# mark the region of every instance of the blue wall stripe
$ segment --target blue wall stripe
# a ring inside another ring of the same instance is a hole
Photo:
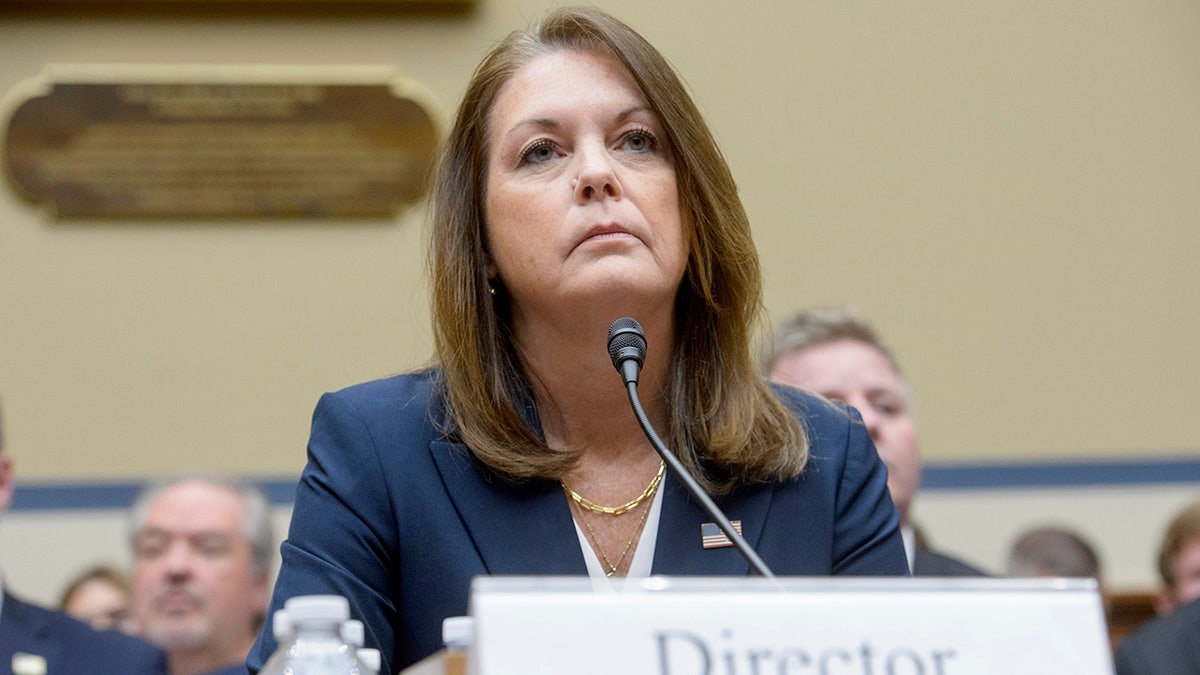
[[[1194,458],[1176,458],[1159,460],[1119,461],[1000,463],[928,463],[924,468],[922,489],[928,491],[973,490],[1033,488],[1144,486],[1200,483],[1200,455]],[[139,480],[125,481],[30,481],[17,485],[10,511],[27,511],[127,509],[143,485]],[[258,477],[253,481],[264,490],[272,504],[289,507],[294,499],[297,478],[293,477]]]
[[[126,509],[130,507],[144,484],[139,481],[115,481],[27,482],[16,486],[10,511],[94,510],[113,509]],[[263,489],[272,505],[290,506],[294,500],[297,479],[293,477],[287,478],[264,478],[260,477],[251,481]]]
[[[1078,487],[1092,486],[1103,487],[1195,483],[1200,483],[1200,457],[1190,459],[1174,459],[1154,461],[1115,461],[961,464],[928,464],[923,468],[922,490],[955,490]]]

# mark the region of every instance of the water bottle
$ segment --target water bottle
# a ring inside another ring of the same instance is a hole
[[[284,608],[272,618],[273,633],[284,638],[261,670],[259,675],[361,675],[363,670],[357,660],[354,648],[346,644],[341,634],[342,627],[349,617],[349,603],[344,597],[330,595],[295,596],[286,601]],[[284,618],[277,618],[282,611]]]
[[[272,617],[272,631],[277,646],[275,650],[266,662],[259,674],[274,673],[278,674],[286,672],[286,661],[288,657],[288,651],[294,638],[294,634],[291,622],[286,609],[278,609]]]
[[[378,675],[381,668],[381,652],[377,649],[364,647],[365,641],[365,628],[362,622],[354,619],[350,619],[342,623],[340,630],[340,634],[343,640],[355,653],[360,666],[361,675]]]
[[[467,672],[467,655],[473,641],[474,627],[474,618],[469,616],[457,616],[444,619],[442,628],[443,642],[445,649],[446,672]]]

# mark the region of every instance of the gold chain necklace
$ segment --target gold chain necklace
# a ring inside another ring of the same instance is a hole
[[[657,473],[650,483],[640,495],[627,503],[614,507],[604,506],[591,501],[580,495],[568,486],[565,482],[561,482],[564,489],[572,500],[582,508],[595,512],[616,516],[621,515],[634,509],[655,492],[662,480],[665,472],[665,463],[660,459],[660,465]]]
[[[647,506],[630,538],[627,542],[615,564],[611,562],[601,546],[597,536],[581,510],[579,516],[579,521],[583,524],[587,537],[607,569],[605,575],[610,578],[616,576],[618,569],[626,558],[635,540],[639,539],[651,508]],[[659,476],[652,485],[651,490],[656,487],[661,480],[661,470]],[[569,492],[569,488],[563,487]]]

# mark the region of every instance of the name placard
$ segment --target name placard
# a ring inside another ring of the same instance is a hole
[[[167,218],[368,217],[387,216],[421,197],[427,185],[439,138],[424,89],[385,66],[146,65],[55,65],[11,91],[1,106],[4,168],[19,194],[60,216],[92,218],[139,217]]]
[[[758,578],[649,578],[618,592],[597,592],[585,578],[478,578],[470,595],[476,631],[468,662],[477,675],[595,674],[696,675],[1057,675],[1111,675],[1113,669],[1100,596],[1094,580],[788,578],[775,581]]]

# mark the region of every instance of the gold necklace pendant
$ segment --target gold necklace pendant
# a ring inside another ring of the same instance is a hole
[[[616,516],[626,513],[634,509],[655,492],[664,477],[665,471],[665,463],[660,459],[660,465],[657,473],[650,483],[640,495],[626,503],[615,507],[604,506],[591,501],[580,495],[572,489],[564,482],[560,481],[564,489],[574,502],[582,508],[595,512]]]

